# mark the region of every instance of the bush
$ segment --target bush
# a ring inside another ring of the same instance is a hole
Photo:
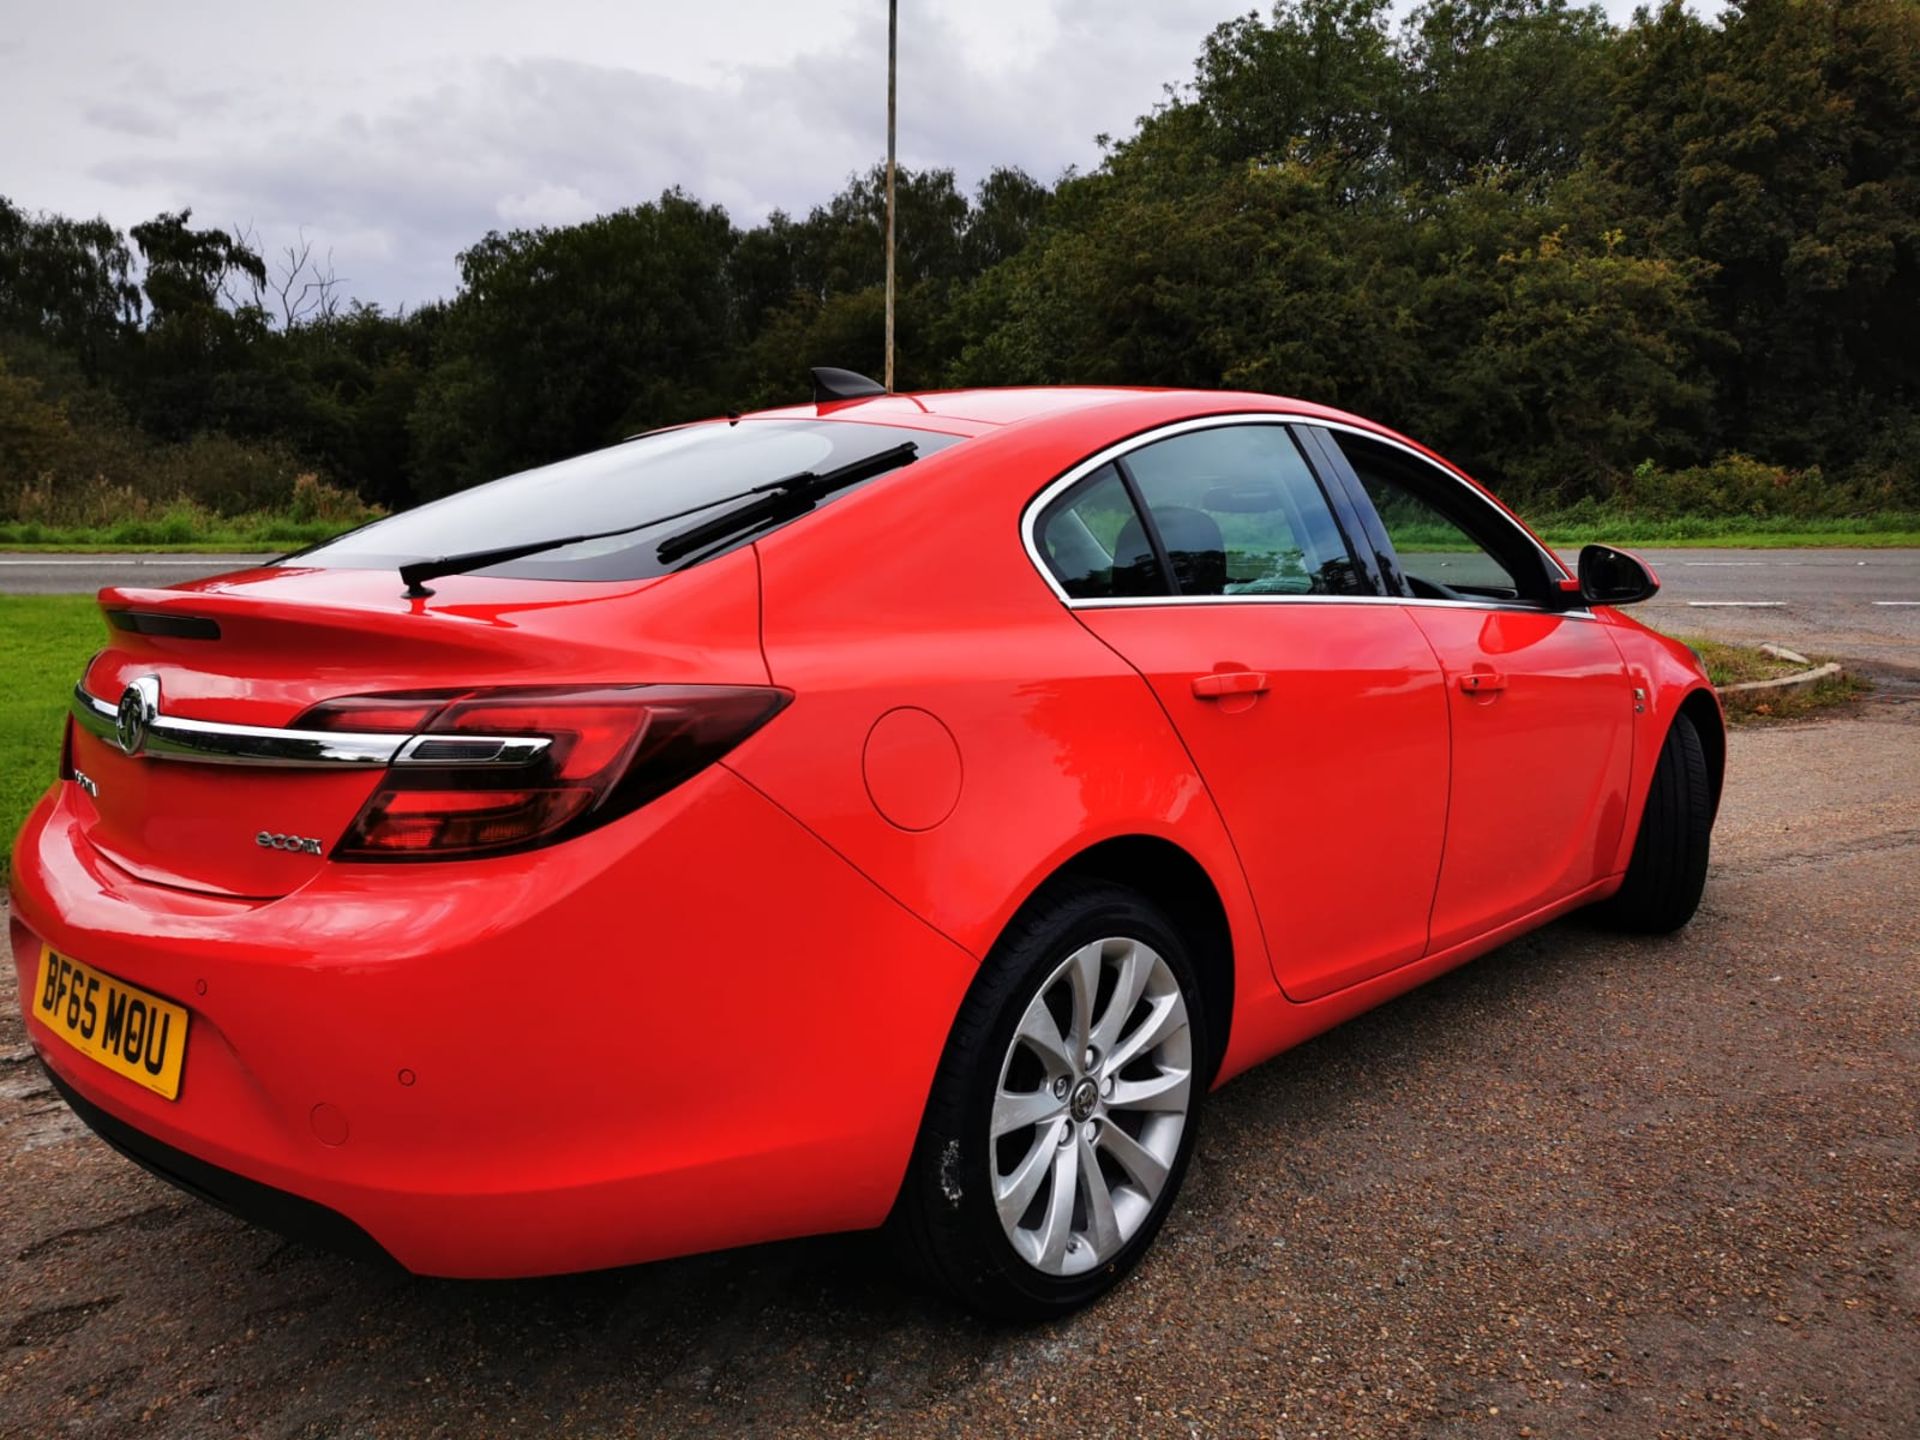
[[[276,443],[248,443],[223,434],[199,434],[180,444],[156,447],[148,493],[169,497],[186,496],[217,514],[228,516],[279,507],[289,503],[297,477],[305,470],[291,450]]]
[[[311,543],[375,518],[382,512],[302,466],[290,448],[277,442],[246,442],[224,434],[201,434],[177,443],[157,443],[108,409],[95,407],[77,424],[64,401],[43,401],[37,381],[9,374],[0,361],[0,544],[188,545],[215,540],[246,543]]]
[[[60,393],[52,393],[38,376],[15,373],[0,353],[0,519],[62,527],[86,527],[148,521],[186,501],[207,514],[228,517],[280,508],[291,503],[298,479],[311,471],[283,441],[243,441],[225,433],[201,433],[176,443],[159,442],[133,425],[105,391],[72,375]],[[311,477],[315,490],[305,501],[317,517],[341,513],[355,505],[351,498]]]
[[[10,373],[4,358],[0,356],[0,473],[32,478],[45,472],[71,441],[71,427],[63,405],[43,400],[41,383],[35,378]]]
[[[1715,518],[1794,519],[1860,517],[1901,504],[1901,497],[1890,477],[1863,476],[1846,480],[1830,479],[1818,465],[1795,471],[1736,453],[1721,456],[1709,464],[1668,471],[1650,462],[1642,462],[1616,492],[1614,510],[1653,519],[1698,517],[1710,529]]]
[[[369,508],[357,495],[326,483],[309,471],[295,478],[286,512],[297,522],[311,522],[315,521],[361,523],[369,516]]]
[[[164,497],[98,477],[57,490],[51,482],[22,486],[0,510],[0,544],[188,545],[209,542],[304,545],[316,542],[379,517],[383,512],[309,473],[297,477],[277,504],[236,511],[218,509],[189,493],[178,491]]]

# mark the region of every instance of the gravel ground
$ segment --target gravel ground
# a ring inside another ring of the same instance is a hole
[[[170,1191],[113,1155],[66,1116],[30,1061],[11,996],[0,1022],[0,1433],[176,1436],[671,1435],[680,1433],[1497,1436],[1920,1436],[1920,699],[1895,689],[1847,719],[1738,733],[1706,907],[1676,940],[1624,940],[1569,921],[1517,943],[1241,1078],[1214,1097],[1182,1204],[1138,1275],[1091,1314],[1037,1330],[990,1329],[897,1285],[880,1246],[862,1236],[801,1242],[569,1280],[487,1285],[415,1281],[288,1245]]]

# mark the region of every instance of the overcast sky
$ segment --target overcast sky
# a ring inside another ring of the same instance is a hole
[[[885,0],[624,0],[332,0],[325,7],[187,0],[92,0],[83,6],[0,0],[0,192],[23,207],[106,217],[123,228],[162,210],[192,205],[197,223],[252,227],[270,252],[306,231],[356,296],[391,306],[452,293],[457,251],[490,229],[574,221],[643,200],[676,183],[750,225],[775,207],[803,212],[884,152]],[[899,150],[903,164],[952,167],[969,186],[996,163],[1018,164],[1044,180],[1098,162],[1097,133],[1125,134],[1170,83],[1186,81],[1203,36],[1220,20],[1255,7],[1217,0],[903,0]],[[1632,0],[1606,0],[1617,20],[1628,16]]]

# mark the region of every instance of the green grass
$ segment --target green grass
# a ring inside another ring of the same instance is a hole
[[[183,492],[168,501],[129,485],[112,485],[103,479],[55,492],[50,485],[29,486],[0,501],[0,548],[32,550],[285,551],[324,541],[384,514],[352,493],[305,473],[296,477],[280,501],[230,513]]]
[[[286,551],[323,541],[354,527],[359,521],[299,520],[277,515],[243,516],[213,526],[180,523],[179,516],[162,516],[156,519],[131,520],[108,526],[57,526],[36,522],[0,522],[0,549],[48,552],[207,552],[250,553]]]
[[[1777,658],[1758,649],[1699,636],[1676,636],[1700,656],[1714,685],[1722,686],[1784,677],[1806,667]]]
[[[1730,722],[1794,719],[1857,700],[1871,688],[1867,681],[1845,673],[1806,686],[1767,691],[1723,693],[1722,702]],[[1701,656],[1711,682],[1717,687],[1785,677],[1806,668],[1777,658],[1755,648],[1697,636],[1675,636]],[[1825,662],[1819,657],[1809,657],[1814,666]]]
[[[1557,547],[1574,548],[1589,542],[1659,548],[1920,548],[1920,516],[1900,511],[1862,519],[1714,516],[1659,518],[1603,511],[1563,514],[1530,510],[1523,502],[1515,510],[1544,540]],[[1459,533],[1448,527],[1397,518],[1390,526],[1397,548],[1411,552],[1459,550]]]
[[[120,544],[104,542],[48,543],[10,543],[0,534],[0,550],[30,554],[276,554],[303,547],[290,542],[279,544],[220,540],[191,543]]]
[[[1522,515],[1547,542],[1558,547],[1574,547],[1593,542],[1649,548],[1804,549],[1827,548],[1875,549],[1920,547],[1920,528],[1863,528],[1860,522],[1831,522],[1798,520],[1763,526],[1759,521],[1743,527],[1697,517],[1682,520],[1567,523],[1549,518],[1542,524]]]
[[[5,868],[15,836],[26,815],[57,774],[64,716],[73,686],[87,660],[106,643],[106,628],[95,600],[89,596],[0,596],[0,716],[0,871]]]

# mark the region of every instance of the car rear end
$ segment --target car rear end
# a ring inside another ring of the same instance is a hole
[[[571,576],[557,569],[436,577],[431,597],[409,596],[379,551],[349,551],[165,591],[103,591],[110,641],[78,679],[59,781],[30,815],[15,850],[10,941],[30,1040],[61,1091],[105,1137],[173,1181],[271,1224],[442,1275],[518,1275],[583,1269],[765,1238],[878,1223],[890,1203],[969,958],[897,905],[732,770],[727,760],[801,700],[770,684],[760,649],[758,567],[748,544],[669,573]]]

